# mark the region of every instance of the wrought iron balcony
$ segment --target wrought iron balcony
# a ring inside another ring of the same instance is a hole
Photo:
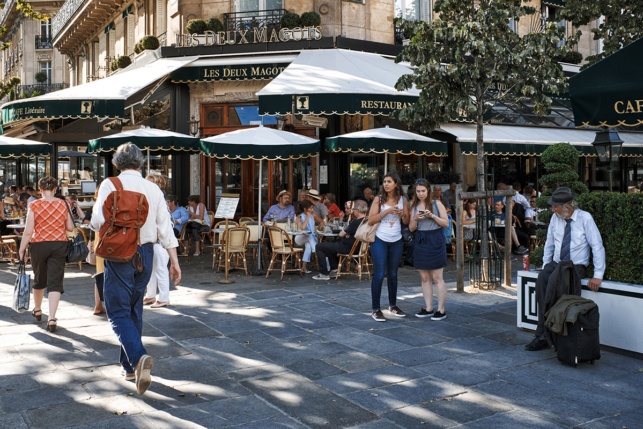
[[[14,88],[14,92],[16,96],[23,94],[33,94],[34,91],[38,91],[41,95],[57,91],[64,89],[69,88],[69,84],[65,83],[59,83],[57,84],[44,84],[22,85],[16,85]],[[9,101],[9,94],[0,101],[0,103],[4,103]]]
[[[242,12],[224,13],[224,31],[242,31],[246,30],[250,32],[267,30],[268,39],[273,29],[280,30],[280,23],[282,18],[288,11],[284,9],[275,9],[271,10],[266,10]]]
[[[51,36],[35,35],[35,49],[51,49],[53,48],[52,43],[53,40]]]
[[[403,45],[404,39],[404,32],[402,28],[397,26],[394,26],[395,31],[394,36],[394,43],[398,45]]]
[[[67,0],[63,5],[56,15],[52,18],[51,22],[52,34],[52,41],[75,14],[82,5],[86,2],[91,0]]]

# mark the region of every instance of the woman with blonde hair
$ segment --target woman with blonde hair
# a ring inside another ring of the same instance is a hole
[[[149,282],[147,286],[146,295],[143,301],[143,305],[149,305],[154,308],[166,307],[170,305],[169,294],[170,283],[168,266],[169,260],[169,255],[166,249],[162,245],[157,242],[154,246],[153,269]],[[160,174],[152,173],[147,176],[146,179],[157,185],[164,192],[167,183],[166,178]],[[159,293],[159,300],[156,299],[157,289]]]
[[[32,315],[40,322],[42,315],[41,307],[44,294],[44,289],[47,288],[49,305],[49,317],[46,329],[54,333],[57,327],[56,312],[63,289],[64,270],[68,251],[68,243],[66,231],[74,231],[75,227],[70,213],[64,200],[54,197],[57,187],[57,180],[51,176],[45,176],[39,180],[39,188],[42,193],[42,198],[31,203],[28,210],[26,224],[19,251],[19,257],[22,262],[25,256],[25,250],[30,243],[32,267],[34,272],[34,281],[33,288],[35,306]]]

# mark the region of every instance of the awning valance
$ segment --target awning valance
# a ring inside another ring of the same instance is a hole
[[[414,133],[396,129],[387,127],[373,129],[332,137],[326,138],[325,145],[327,150],[333,152],[368,153],[386,153],[408,155],[447,156],[448,152],[447,143]]]
[[[51,145],[47,143],[34,142],[34,141],[1,136],[0,137],[0,158],[19,158],[26,157],[28,158],[42,156],[50,156]]]
[[[294,107],[295,114],[362,114],[387,115],[417,101],[419,94],[418,90],[397,91],[394,87],[400,76],[411,73],[410,69],[383,57],[381,55],[337,49],[302,51],[298,57],[277,77],[258,93],[260,114],[274,115],[291,113]]]
[[[110,152],[116,151],[119,146],[125,143],[133,143],[142,150],[158,151],[178,153],[181,152],[187,152],[198,153],[200,150],[200,138],[194,137],[174,132],[161,130],[150,128],[142,128],[140,129],[126,131],[97,139],[89,141],[87,152],[91,154]]]
[[[172,73],[172,82],[177,83],[187,83],[219,81],[272,80],[281,73],[296,57],[296,55],[280,55],[278,56],[272,56],[244,58],[204,59],[196,61],[188,66],[179,69]]]
[[[542,0],[541,2],[542,4],[557,7],[565,7],[565,0]]]
[[[570,143],[580,152],[581,156],[597,156],[592,144],[596,135],[595,131],[571,129],[489,125],[484,127],[483,134],[486,155],[517,156],[540,156],[550,145],[562,142]],[[468,155],[477,154],[476,137],[476,125],[450,123],[441,126],[441,130],[445,131],[457,137],[460,144],[460,149],[463,154]],[[632,157],[643,157],[643,133],[618,133],[624,142],[621,156]]]
[[[142,67],[125,70],[109,77],[40,96],[6,103],[2,107],[2,117],[5,124],[19,120],[39,118],[47,119],[62,118],[123,118],[127,99],[171,73],[175,70],[196,60],[196,57],[181,57],[179,58],[162,58]]]
[[[125,9],[124,9],[122,13],[122,17],[123,19],[127,18],[128,15],[132,13],[132,6],[134,5],[130,5]]]
[[[641,79],[641,70],[643,70],[643,38],[641,38],[576,75],[570,78],[570,96],[576,127],[589,126],[595,127],[602,126],[635,126],[643,124],[643,79]]]

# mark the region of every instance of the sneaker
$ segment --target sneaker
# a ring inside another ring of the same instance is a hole
[[[144,394],[147,391],[151,384],[151,376],[150,371],[152,368],[154,363],[154,359],[150,356],[144,353],[139,360],[135,368],[135,376],[137,392],[140,395]]]
[[[121,373],[124,376],[126,381],[136,380],[135,379],[135,373],[126,373],[123,369]]]
[[[391,307],[390,306],[388,310],[390,314],[396,317],[405,317],[406,315],[399,307],[395,306]]]
[[[330,270],[329,275],[330,276],[336,276],[338,271],[337,269],[333,269],[335,270]]]
[[[434,312],[433,310],[429,311],[428,311],[424,308],[422,308],[416,315],[415,313],[415,317],[420,318],[425,318],[433,316]]]
[[[372,312],[372,317],[375,321],[380,322],[386,322],[386,320],[381,310],[378,309],[378,310]]]
[[[442,320],[446,318],[446,313],[442,313],[436,310],[431,318],[431,320],[436,321]]]
[[[520,246],[514,250],[514,253],[517,254],[521,255],[525,254],[529,252],[529,249],[528,249],[523,246]]]
[[[327,274],[323,274],[321,273],[317,275],[312,277],[312,279],[317,280],[330,280],[330,276]]]

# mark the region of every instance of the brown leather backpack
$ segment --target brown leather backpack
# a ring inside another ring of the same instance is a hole
[[[117,190],[110,192],[103,205],[103,213],[105,221],[99,232],[100,239],[96,248],[96,255],[113,262],[126,262],[131,260],[133,265],[141,272],[143,268],[142,261],[137,248],[140,243],[140,228],[145,224],[149,210],[149,204],[144,194],[137,192],[124,190],[120,179],[114,177],[110,179]]]

